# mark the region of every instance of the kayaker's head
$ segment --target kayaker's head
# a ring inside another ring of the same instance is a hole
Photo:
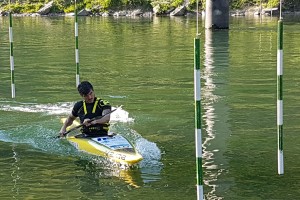
[[[78,86],[77,88],[79,93],[84,99],[86,103],[93,103],[94,101],[95,95],[92,84],[87,81],[82,81]]]

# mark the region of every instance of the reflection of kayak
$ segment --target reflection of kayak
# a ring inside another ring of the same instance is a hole
[[[139,170],[136,168],[123,168],[123,165],[110,165],[106,162],[100,162],[100,163],[96,160],[79,159],[75,161],[75,164],[79,167],[86,173],[88,173],[90,178],[94,178],[96,182],[97,182],[102,179],[102,180],[108,177],[116,177],[123,181],[129,185],[135,188],[139,188],[144,183]]]
[[[105,157],[111,159],[116,162],[127,164],[131,165],[137,163],[144,158],[137,152],[133,144],[127,139],[123,136],[119,134],[114,134],[110,136],[92,137],[84,137],[82,134],[78,133],[74,135],[68,134],[66,137],[68,141],[76,147],[79,151],[83,151],[97,156]],[[74,121],[71,127],[68,127],[69,129],[80,124],[76,121]],[[62,121],[63,122],[67,119],[63,118]]]

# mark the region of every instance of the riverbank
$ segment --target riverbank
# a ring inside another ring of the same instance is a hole
[[[230,15],[233,16],[251,16],[255,15],[272,16],[279,16],[280,12],[280,10],[278,7],[272,8],[262,8],[258,6],[253,6],[255,7],[248,7],[243,9],[235,10],[230,11]],[[300,15],[300,10],[283,10],[281,14],[283,15],[281,16],[288,15]]]
[[[87,9],[85,8],[78,11],[77,14],[79,16],[101,16],[106,17],[110,16],[119,17],[142,17],[163,16],[185,16],[196,15],[196,11],[191,9],[188,5],[182,5],[176,8],[172,7],[167,10],[162,10],[158,4],[157,6],[153,7],[143,7],[132,9],[125,9],[121,10],[115,9],[111,9],[107,11],[102,11],[95,9]],[[255,15],[274,16],[278,16],[280,11],[279,8],[262,8],[258,6],[254,6],[248,7],[242,9],[234,10],[230,10],[230,16],[251,16]],[[20,17],[29,16],[33,17],[40,16],[73,16],[76,14],[73,12],[53,12],[55,6],[52,0],[43,6],[36,12],[15,13],[13,12],[13,16]],[[282,12],[282,16],[287,15],[300,15],[300,10],[285,10]],[[9,12],[8,11],[0,10],[0,16],[8,16]],[[205,11],[203,9],[202,13],[200,10],[199,14],[205,15]]]

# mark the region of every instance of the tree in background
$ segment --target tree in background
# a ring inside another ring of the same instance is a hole
[[[195,10],[196,6],[197,0],[77,0],[78,9],[82,9],[85,8],[90,10],[93,12],[102,12],[110,10],[119,10],[139,8],[146,9],[150,10],[155,7],[158,6],[161,12],[162,13],[175,8],[181,5],[186,4],[188,5],[188,10]],[[12,0],[10,7],[7,0],[0,0],[0,10],[5,11],[12,10],[13,13],[33,13],[38,11],[42,6],[51,0]],[[244,9],[249,7],[258,6],[262,5],[263,8],[279,7],[280,0],[229,0],[230,9]],[[65,13],[74,12],[74,0],[53,0],[54,6],[50,12],[57,13]],[[283,9],[287,9],[293,11],[300,10],[300,0],[282,0],[283,4]],[[199,9],[205,10],[205,4],[206,0],[199,0]]]

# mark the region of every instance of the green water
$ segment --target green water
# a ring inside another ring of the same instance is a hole
[[[82,17],[78,18],[79,28],[79,59],[81,80],[88,80],[93,83],[97,96],[107,99],[114,106],[122,105],[131,120],[119,121],[114,124],[113,129],[126,135],[133,140],[144,157],[143,161],[133,169],[123,170],[100,158],[96,158],[76,151],[67,141],[53,139],[60,128],[60,118],[66,116],[75,101],[80,99],[75,86],[75,58],[74,17],[14,17],[13,22],[16,98],[12,101],[10,90],[9,46],[8,37],[8,18],[2,17],[0,21],[0,75],[1,79],[0,94],[0,152],[1,180],[0,195],[1,199],[190,199],[196,199],[196,174],[194,132],[193,42],[196,32],[196,19],[192,17],[184,18],[155,17],[151,19],[145,18],[122,18]],[[230,30],[211,32],[204,29],[200,19],[201,45],[201,54],[204,192],[206,199],[251,199],[255,200],[276,199],[299,199],[300,194],[299,155],[299,97],[300,27],[299,18],[286,16],[284,24],[284,150],[285,175],[279,176],[277,172],[276,84],[277,18],[231,18]]]

